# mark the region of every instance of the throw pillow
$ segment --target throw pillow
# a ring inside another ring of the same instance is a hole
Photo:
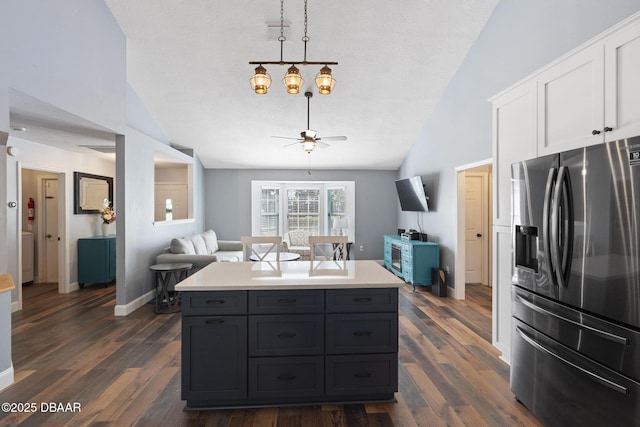
[[[207,247],[203,238],[202,235],[198,234],[192,234],[194,235],[187,236],[187,239],[191,241],[193,245],[195,252],[196,255],[207,255],[208,253]]]
[[[217,240],[217,236],[215,232],[211,229],[203,233],[202,236],[206,245],[209,254],[213,254],[220,249]]]
[[[175,254],[186,254],[191,255],[195,254],[195,250],[193,244],[190,240],[183,238],[175,238],[171,240],[171,252]]]

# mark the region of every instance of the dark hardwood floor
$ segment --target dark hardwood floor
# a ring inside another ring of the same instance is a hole
[[[408,285],[400,290],[399,391],[396,395],[398,402],[393,404],[357,404],[183,412],[184,403],[180,398],[180,369],[181,323],[179,314],[155,315],[150,303],[126,317],[114,317],[115,287],[89,286],[72,294],[58,295],[55,285],[29,285],[24,292],[24,310],[13,314],[13,361],[15,372],[15,384],[0,393],[0,402],[10,402],[36,410],[0,414],[0,426],[217,426],[221,427],[318,426],[535,426],[540,424],[528,410],[514,400],[508,385],[509,370],[491,343],[491,289],[480,285],[467,286],[465,301],[435,297],[422,287],[414,294]]]

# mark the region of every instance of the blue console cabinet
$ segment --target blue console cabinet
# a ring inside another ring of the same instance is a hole
[[[116,235],[111,236],[102,236],[78,239],[78,279],[79,287],[83,288],[85,283],[108,283],[114,280],[116,276]]]
[[[414,240],[405,240],[397,235],[384,235],[384,266],[390,271],[407,282],[412,284],[414,292],[416,284],[423,285],[432,285],[432,269],[439,269],[440,264],[439,257],[439,244],[431,242],[425,242]]]

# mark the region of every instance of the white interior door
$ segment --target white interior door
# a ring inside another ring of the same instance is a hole
[[[484,219],[483,210],[484,212],[484,190],[483,176],[466,176],[465,181],[465,283],[478,283],[482,282],[483,272],[483,239],[485,238],[483,229]]]
[[[58,220],[58,179],[43,179],[44,209],[44,242],[45,246],[44,251],[45,260],[44,264],[45,268],[44,279],[47,283],[58,283],[58,251],[59,243]]]

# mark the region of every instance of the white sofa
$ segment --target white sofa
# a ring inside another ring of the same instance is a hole
[[[172,239],[170,247],[156,257],[156,263],[172,263],[187,262],[193,264],[193,272],[215,261],[231,261],[235,262],[242,261],[243,257],[242,250],[242,243],[239,241],[232,241],[218,240],[216,234],[213,230],[209,230],[203,233],[191,235],[179,238]]]

